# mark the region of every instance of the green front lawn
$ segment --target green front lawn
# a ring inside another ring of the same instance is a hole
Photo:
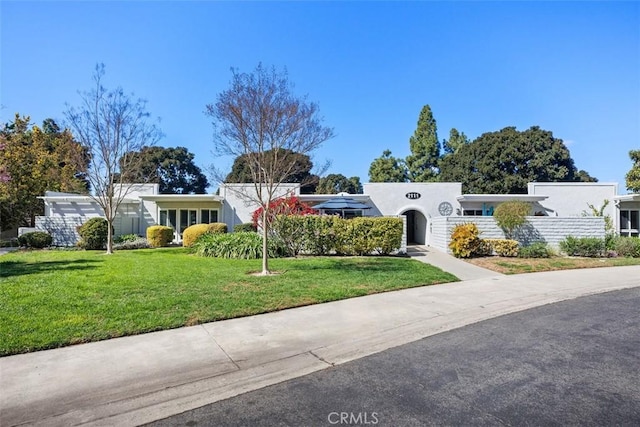
[[[0,355],[7,355],[190,325],[393,290],[457,280],[453,275],[421,262],[405,258],[383,257],[327,257],[271,260],[270,268],[283,274],[267,277],[257,277],[249,274],[261,270],[261,260],[232,260],[195,257],[182,248],[122,251],[109,256],[102,252],[86,251],[40,251],[11,253],[0,257],[0,326]]]

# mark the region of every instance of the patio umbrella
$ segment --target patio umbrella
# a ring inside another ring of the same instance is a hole
[[[344,211],[370,209],[371,207],[352,198],[339,196],[326,201],[317,205],[313,206],[313,208],[323,211],[330,210],[336,211],[340,211],[342,216],[344,217]]]

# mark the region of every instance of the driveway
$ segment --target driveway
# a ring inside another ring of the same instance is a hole
[[[371,356],[210,405],[150,424],[154,426],[263,426],[287,425],[304,426],[359,425],[400,426],[451,425],[502,425],[565,426],[640,425],[640,287],[579,298],[503,316],[430,337]]]

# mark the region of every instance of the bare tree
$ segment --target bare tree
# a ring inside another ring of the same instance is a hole
[[[286,183],[288,178],[297,173],[297,155],[302,154],[308,155],[334,135],[333,129],[323,126],[317,104],[307,101],[306,96],[299,97],[292,94],[293,86],[289,81],[287,71],[278,71],[273,67],[268,69],[259,64],[252,73],[241,73],[233,68],[230,88],[220,93],[215,103],[207,105],[205,113],[212,118],[214,129],[214,152],[222,156],[244,157],[253,181],[253,191],[244,191],[240,196],[257,204],[263,209],[263,251],[262,274],[269,275],[268,260],[268,249],[269,225],[267,220],[270,203],[282,193],[281,184]],[[216,172],[216,179],[222,183],[224,175]]]
[[[130,154],[156,143],[162,136],[161,131],[153,124],[148,123],[150,115],[146,110],[146,101],[141,99],[132,99],[132,95],[126,95],[121,87],[111,90],[104,89],[101,82],[105,73],[103,64],[98,64],[93,75],[95,86],[92,90],[80,93],[82,102],[79,107],[69,107],[65,112],[65,116],[77,140],[82,144],[90,158],[90,163],[87,174],[92,190],[91,196],[102,209],[108,224],[107,254],[113,253],[113,224],[119,207],[125,198],[134,188],[133,183],[122,182],[126,172],[138,167],[139,157]]]

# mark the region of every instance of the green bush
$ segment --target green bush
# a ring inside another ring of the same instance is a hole
[[[277,215],[271,223],[271,233],[280,239],[284,246],[288,256],[297,256],[305,247],[305,231],[304,216],[298,215]]]
[[[256,226],[252,223],[250,222],[248,223],[236,224],[233,229],[234,232],[256,232],[257,230]]]
[[[340,224],[345,220],[337,216],[329,215],[304,215],[300,218],[304,225],[304,232],[303,237],[304,245],[304,249],[307,253],[315,255],[326,255],[336,251],[336,247],[338,246],[340,237],[338,233]]]
[[[172,241],[174,237],[174,231],[172,227],[156,225],[147,228],[147,239],[151,247],[164,247],[169,245]]]
[[[92,217],[78,228],[78,232],[81,238],[77,245],[81,248],[87,250],[100,250],[105,248],[108,240],[108,223],[105,218],[97,217]]]
[[[618,256],[627,257],[640,257],[640,238],[636,237],[629,237],[617,236],[613,241],[613,249]]]
[[[535,242],[527,246],[521,247],[519,250],[518,257],[523,258],[549,258],[552,254],[547,244],[543,242]]]
[[[572,236],[568,236],[559,243],[560,250],[569,256],[592,257],[600,257],[603,255],[605,248],[605,244],[604,239],[594,238],[576,238]]]
[[[113,248],[116,250],[125,250],[144,249],[151,248],[151,246],[146,238],[138,237],[134,240],[126,240],[126,241],[114,244]]]
[[[466,223],[462,224],[459,224],[455,226],[451,234],[451,240],[448,247],[451,249],[454,256],[460,258],[467,258],[477,254],[482,247],[482,242],[479,236],[480,233],[476,224],[472,223]]]
[[[314,255],[325,255],[333,252],[345,255],[368,255],[374,253],[386,255],[400,248],[402,242],[403,224],[401,218],[377,217],[361,217],[350,219],[343,219],[337,216],[301,215],[279,215],[273,223],[271,231],[282,241],[289,255],[294,256],[302,252]]]
[[[401,218],[383,217],[378,218],[373,218],[374,220],[370,234],[374,251],[382,255],[387,255],[400,248],[402,243],[403,231],[403,222]]]
[[[262,247],[263,243],[261,235],[255,232],[236,232],[229,234],[204,234],[194,245],[195,253],[200,256],[209,257],[243,259],[258,259],[262,258]],[[268,254],[271,259],[282,255],[282,247],[278,239],[269,239],[268,250]]]
[[[53,239],[49,233],[41,231],[35,231],[26,233],[18,237],[18,244],[24,247],[31,248],[40,249],[51,246]]]
[[[484,239],[483,241],[490,246],[490,253],[494,253],[499,256],[508,257],[515,257],[519,255],[519,249],[520,249],[518,241],[509,239]]]
[[[517,229],[527,222],[526,217],[531,212],[531,207],[529,203],[517,200],[513,200],[502,203],[496,207],[493,215],[498,226],[503,229],[507,238],[511,238]]]
[[[128,242],[132,242],[136,241],[141,238],[141,237],[136,234],[124,234],[126,235],[121,235],[114,238],[114,244],[118,244]]]
[[[227,233],[227,225],[224,223],[211,223],[209,224],[196,224],[189,227],[184,230],[183,235],[183,246],[188,247],[192,247],[193,245],[202,235],[206,234]]]

